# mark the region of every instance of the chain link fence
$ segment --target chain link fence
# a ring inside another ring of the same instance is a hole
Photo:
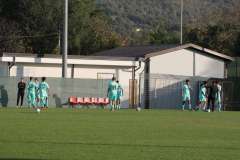
[[[226,80],[225,79],[222,83],[223,87],[223,100],[225,109],[231,111],[240,111],[240,82],[240,78],[230,78]]]
[[[140,100],[139,105],[144,108],[146,96],[148,93],[149,101],[149,107],[155,109],[153,108],[176,109],[181,109],[182,103],[182,87],[186,79],[189,79],[192,90],[191,91],[191,103],[192,107],[196,107],[198,104],[198,99],[200,84],[204,81],[208,81],[208,84],[211,84],[214,79],[210,79],[201,77],[189,77],[172,75],[152,74],[147,76],[149,79],[149,87],[149,91],[144,88],[144,75],[140,77],[140,83],[139,96]],[[240,80],[232,79],[218,79],[222,88],[222,95],[224,110],[240,110],[240,93],[239,95],[240,87]]]
[[[182,100],[182,87],[185,82],[185,80],[189,79],[192,90],[191,91],[191,100],[192,106],[196,106],[197,104],[198,98],[199,86],[200,82],[207,80],[206,78],[196,77],[195,78],[191,77],[180,76],[172,75],[152,74],[148,76],[150,80],[149,81],[149,91],[145,90],[144,89],[144,74],[141,78],[140,91],[139,90],[141,102],[139,106],[143,107],[145,99],[145,93],[149,92],[149,96],[150,108],[157,108],[172,109],[176,109],[181,108]]]
[[[232,79],[233,78],[240,78],[240,57],[235,57],[235,61],[231,62],[228,67],[228,77]]]

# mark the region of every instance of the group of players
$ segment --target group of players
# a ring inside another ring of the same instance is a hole
[[[210,112],[214,112],[216,107],[216,105],[219,112],[220,112],[222,108],[221,101],[221,94],[222,90],[221,86],[218,81],[213,81],[211,85],[210,85],[205,81],[200,85],[198,106],[196,108],[192,108],[191,103],[191,91],[192,89],[190,85],[190,80],[186,80],[185,83],[182,88],[182,110],[185,110],[185,106],[188,105],[189,110],[200,110]],[[37,107],[41,107],[45,108],[48,107],[48,98],[49,86],[47,82],[45,77],[41,77],[41,82],[39,82],[37,78],[30,77],[29,81],[27,85],[27,99],[28,107],[33,108]],[[110,81],[108,85],[107,96],[109,98],[110,102],[110,109],[111,111],[120,110],[121,106],[121,98],[123,95],[123,89],[119,82],[119,80],[118,82],[114,76],[111,81]],[[17,106],[21,107],[23,103],[23,99],[25,90],[25,83],[23,79],[23,77],[20,82],[18,84],[18,89]],[[19,106],[19,102],[20,98],[21,100],[20,106]]]
[[[111,81],[110,81],[108,85],[107,96],[109,98],[110,102],[110,109],[111,111],[120,110],[121,106],[120,107],[121,99],[122,95],[123,97],[123,89],[118,80],[117,81],[115,77],[113,77]]]
[[[190,111],[191,110],[200,110],[210,112],[214,112],[216,107],[220,113],[221,109],[222,111],[222,100],[221,102],[222,95],[221,97],[222,88],[218,81],[213,81],[212,84],[208,84],[207,81],[202,82],[200,86],[199,93],[198,105],[196,108],[192,108],[191,103],[191,91],[192,89],[190,85],[190,81],[188,80],[186,80],[184,86],[183,84],[182,93],[182,110],[185,110],[185,106],[188,105]]]
[[[26,89],[27,87],[27,99],[28,107],[31,108],[41,107],[42,108],[47,108],[48,106],[48,96],[49,86],[47,82],[46,83],[46,78],[44,77],[41,78],[41,82],[38,81],[38,78],[36,78],[30,77]],[[21,107],[23,105],[23,101],[25,89],[26,84],[25,83],[23,77],[20,82],[18,84],[18,92],[17,103],[17,107]],[[19,106],[19,101],[21,98],[21,102]]]

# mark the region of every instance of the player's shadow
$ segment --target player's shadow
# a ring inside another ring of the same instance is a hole
[[[61,99],[57,94],[53,94],[53,97],[55,101],[55,104],[56,108],[62,108],[62,103]]]
[[[4,86],[2,84],[0,87],[0,93],[1,97],[0,98],[0,102],[2,107],[7,107],[8,105],[8,99],[9,101],[8,97],[8,93]]]

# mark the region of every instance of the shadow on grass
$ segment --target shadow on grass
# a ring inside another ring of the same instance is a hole
[[[178,149],[195,149],[212,150],[220,150],[218,149],[227,150],[240,150],[240,147],[232,147],[218,146],[214,146],[208,147],[210,146],[205,146],[185,145],[169,145],[151,144],[134,144],[108,143],[98,143],[80,142],[55,142],[47,141],[49,142],[43,141],[18,141],[14,142],[8,141],[1,141],[0,139],[0,142],[9,143],[15,143],[30,144],[34,144],[59,145],[78,145],[95,146],[106,146],[123,147],[148,147],[161,148]],[[1,157],[0,159],[1,160]]]

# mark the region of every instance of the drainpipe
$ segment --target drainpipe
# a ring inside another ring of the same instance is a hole
[[[71,71],[71,77],[73,80],[74,76],[75,66],[76,65],[72,64]]]
[[[145,70],[145,68],[144,68],[139,75],[139,84],[138,88],[139,86],[139,90],[138,93],[139,91],[138,100],[138,107],[141,107],[141,79],[143,74]]]
[[[12,62],[8,62],[8,76],[10,76],[10,72],[12,67],[16,64],[16,58],[17,57],[13,56],[13,61]]]
[[[136,72],[141,68],[142,60],[143,59],[139,58],[138,61],[139,64],[137,68],[134,66],[132,69],[132,94],[131,92],[132,101],[131,108],[136,108],[135,103],[135,94],[136,96],[135,89],[135,81],[136,77],[135,79],[136,75]]]
[[[134,108],[135,106],[135,67],[133,67],[132,70],[132,86],[131,90],[132,88],[131,97],[131,108]]]
[[[150,109],[150,92],[149,94],[150,88],[150,60],[148,57],[145,61],[144,76],[144,94],[145,98],[144,99],[144,103],[145,109]]]
[[[134,84],[135,80],[136,73],[140,68],[141,70],[142,62],[144,62],[144,58],[138,58],[137,61],[138,59],[138,64],[139,62],[137,69],[136,66],[133,66],[131,71],[130,70],[124,70],[122,71],[127,72],[131,73],[130,72],[132,73],[132,85],[131,90],[132,88],[131,96],[133,100],[133,103],[130,104],[129,107],[134,108],[136,107],[134,103],[135,101],[134,102],[135,92],[135,82]],[[130,100],[129,101],[130,103]]]

